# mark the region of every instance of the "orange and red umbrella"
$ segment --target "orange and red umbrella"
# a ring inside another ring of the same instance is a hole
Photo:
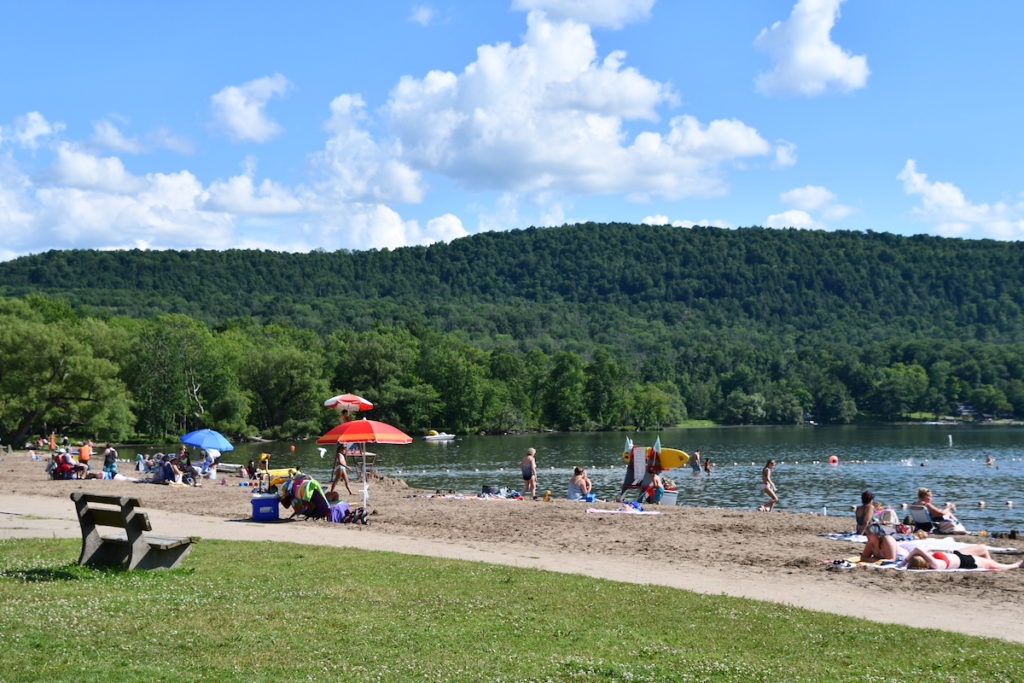
[[[412,442],[412,438],[397,428],[385,423],[372,420],[363,419],[341,423],[316,440],[318,444],[355,443],[407,444]]]

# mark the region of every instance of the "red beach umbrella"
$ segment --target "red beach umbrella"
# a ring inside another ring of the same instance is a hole
[[[412,438],[397,428],[385,423],[372,420],[363,419],[341,423],[316,440],[318,444],[357,443],[407,444],[412,442]]]
[[[350,412],[369,410],[373,408],[373,404],[367,400],[357,395],[346,393],[328,399],[324,402],[324,406],[330,408],[334,408],[338,410],[347,410]]]
[[[344,422],[333,428],[317,440],[317,444],[361,443],[408,444],[412,442],[412,438],[400,430],[388,424],[372,420],[363,419]],[[368,456],[364,445],[357,457],[361,457],[361,473],[363,500],[364,509],[368,502],[367,460]]]

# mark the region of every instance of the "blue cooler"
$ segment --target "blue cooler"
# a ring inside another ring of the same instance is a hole
[[[277,494],[258,494],[253,496],[251,500],[252,508],[252,519],[255,521],[274,521],[279,519],[279,500]]]

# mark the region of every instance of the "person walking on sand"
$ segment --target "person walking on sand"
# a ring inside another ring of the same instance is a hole
[[[345,453],[345,445],[339,443],[337,447],[334,466],[334,475],[330,489],[330,493],[334,491],[339,479],[343,481],[346,489],[349,495],[353,493],[350,487],[349,479],[347,473],[348,468],[344,453]]]
[[[524,486],[523,498],[527,497],[527,494],[531,495],[533,499],[537,498],[536,492],[537,490],[537,467],[535,457],[536,451],[532,447],[527,449],[526,454],[522,459],[520,464]]]
[[[758,508],[759,511],[764,511],[768,512],[773,511],[774,505],[779,502],[775,485],[771,478],[771,470],[777,464],[773,459],[769,459],[766,463],[761,473],[762,479],[762,491],[771,499]]]

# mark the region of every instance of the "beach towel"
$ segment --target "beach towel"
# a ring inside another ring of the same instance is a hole
[[[608,509],[603,509],[587,508],[587,513],[618,514],[647,515],[655,515],[662,514],[658,511],[650,511],[638,510],[634,508],[622,509],[616,509],[612,510]]]

